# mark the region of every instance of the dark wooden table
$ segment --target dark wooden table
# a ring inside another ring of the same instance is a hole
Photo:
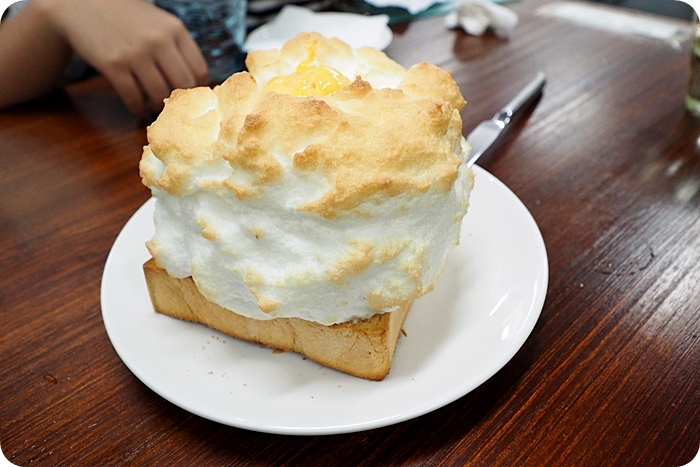
[[[132,374],[114,352],[101,318],[100,281],[107,254],[121,227],[150,194],[141,184],[137,167],[145,140],[145,123],[129,116],[105,82],[98,78],[69,87],[65,93],[0,113],[0,317],[0,442],[6,458],[20,466],[173,465],[567,465],[679,466],[692,460],[700,445],[700,123],[685,112],[683,103],[689,59],[689,43],[678,49],[654,40],[606,33],[535,15],[536,0],[511,4],[522,19],[510,41],[489,35],[478,38],[445,29],[439,17],[397,26],[388,54],[406,66],[426,59],[452,71],[469,103],[463,113],[465,133],[489,116],[541,69],[549,76],[546,92],[535,109],[519,121],[494,155],[480,164],[509,186],[531,211],[542,232],[549,253],[550,279],[544,310],[531,336],[508,364],[479,388],[439,410],[403,423],[356,434],[302,437],[263,434],[229,427],[196,416],[157,396]]]

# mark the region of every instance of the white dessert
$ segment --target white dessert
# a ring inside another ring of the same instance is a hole
[[[465,101],[448,73],[425,63],[407,70],[371,48],[354,50],[340,42],[309,34],[288,43],[282,51],[250,53],[247,72],[236,74],[215,89],[203,88],[175,92],[150,130],[140,167],[143,179],[156,199],[154,236],[147,247],[159,265],[175,278],[192,277],[199,291],[209,300],[248,318],[263,320],[295,317],[327,325],[359,319],[394,310],[429,292],[443,267],[447,254],[458,243],[461,221],[466,212],[474,175],[463,163],[468,153],[459,112]]]

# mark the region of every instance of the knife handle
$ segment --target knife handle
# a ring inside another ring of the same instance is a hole
[[[502,122],[504,128],[509,123],[515,113],[526,104],[542,90],[546,82],[546,75],[542,72],[538,72],[535,78],[524,88],[507,104],[499,112],[494,115],[494,120]]]

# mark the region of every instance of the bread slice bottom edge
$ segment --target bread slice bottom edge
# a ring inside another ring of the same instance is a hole
[[[199,291],[191,277],[180,279],[171,276],[151,258],[142,266],[151,300],[155,311],[176,318],[202,324],[236,338],[264,345],[276,349],[296,352],[327,367],[361,378],[378,381],[384,379],[391,369],[394,354],[404,321],[410,308],[411,302],[390,313],[377,314],[369,318],[326,326],[298,318],[277,318],[269,320],[259,320],[248,318],[226,309],[206,299]]]

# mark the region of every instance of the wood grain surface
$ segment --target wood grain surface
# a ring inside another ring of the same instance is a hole
[[[100,281],[107,254],[120,229],[150,194],[141,184],[137,166],[145,140],[146,123],[129,116],[104,80],[97,78],[68,87],[66,92],[0,113],[0,442],[5,457],[19,466],[204,465],[279,465],[678,466],[690,462],[700,446],[700,121],[686,113],[683,105],[689,62],[689,42],[676,47],[655,40],[603,32],[534,14],[541,1],[527,0],[508,5],[520,14],[520,23],[509,41],[491,35],[476,37],[444,28],[440,17],[395,26],[395,38],[386,52],[404,66],[427,60],[452,71],[468,102],[463,114],[465,133],[491,115],[540,70],[548,75],[548,85],[537,106],[520,119],[495,152],[479,163],[513,190],[532,213],[543,234],[549,256],[550,280],[545,305],[534,331],[515,357],[482,386],[447,406],[408,422],[356,434],[301,437],[262,434],[217,424],[180,409],[148,389],[123,364],[111,346],[101,318]]]

